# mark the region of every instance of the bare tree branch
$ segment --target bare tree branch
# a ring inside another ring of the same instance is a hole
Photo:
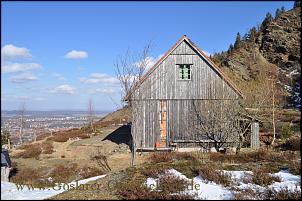
[[[19,141],[21,145],[23,142],[23,131],[25,124],[25,115],[26,107],[25,102],[22,102],[20,106],[19,113]]]
[[[122,97],[124,97],[131,91],[134,86],[142,77],[146,70],[146,69],[150,63],[150,54],[152,45],[150,41],[143,49],[140,53],[133,53],[128,49],[124,55],[120,56],[119,56],[114,65],[115,67],[115,73],[117,78],[120,82],[122,90]],[[131,105],[131,99],[128,100],[128,105],[132,106]]]
[[[88,119],[89,125],[92,130],[93,132],[94,130],[94,124],[93,126],[95,116],[95,112],[92,100],[92,98],[90,98],[88,104]]]

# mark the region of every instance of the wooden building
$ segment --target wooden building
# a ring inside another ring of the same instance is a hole
[[[238,141],[238,128],[234,126],[237,113],[238,103],[242,95],[238,89],[210,59],[204,52],[200,49],[184,34],[176,43],[142,78],[132,89],[130,93],[125,97],[125,100],[131,101],[133,118],[131,131],[134,145],[137,149],[154,150],[166,149],[174,146],[187,147],[202,146],[213,147],[235,146]]]

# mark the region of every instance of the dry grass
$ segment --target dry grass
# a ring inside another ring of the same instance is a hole
[[[93,167],[90,167],[86,165],[86,166],[83,167],[78,170],[78,172],[80,179],[84,179],[97,176],[101,175],[105,174],[104,173],[101,169]]]
[[[54,151],[53,141],[45,141],[41,143],[42,153],[44,154],[52,154]]]
[[[25,150],[23,151],[18,153],[13,157],[18,158],[34,158],[38,160],[41,154],[50,154],[54,152],[53,147],[54,149],[53,142],[54,141],[45,141],[41,143],[29,144],[20,146],[18,149]]]
[[[29,184],[35,186],[33,187],[38,187],[53,186],[53,183],[48,180],[45,178],[43,178],[44,175],[42,169],[36,170],[38,169],[33,169],[29,168],[23,169],[19,171],[18,172],[18,168],[16,168],[16,169],[13,176],[11,177],[10,181],[14,183],[23,184]]]
[[[43,140],[48,137],[50,137],[50,133],[45,133],[38,135],[36,140],[39,141]]]
[[[180,152],[164,152],[162,153],[152,153],[149,158],[152,163],[169,162],[173,160],[181,160],[179,159],[188,160],[196,160],[196,158],[192,153]]]
[[[67,131],[63,131],[55,133],[52,137],[48,138],[50,140],[57,142],[65,142],[71,139],[77,138],[82,139],[90,138],[90,137],[85,129],[79,129],[75,128],[77,129],[72,129]]]
[[[13,175],[10,180],[14,183],[25,184],[30,184],[36,187],[49,186],[53,186],[57,181],[58,183],[65,182],[70,182],[74,180],[79,180],[88,178],[101,175],[105,173],[98,168],[86,166],[82,167],[78,167],[78,165],[73,163],[68,165],[60,165],[52,169],[46,168],[36,168],[38,169],[26,168],[19,170],[15,163],[14,166]],[[54,180],[50,181],[46,178],[50,177]]]
[[[235,155],[226,155],[219,153],[210,153],[210,160],[214,162],[229,163],[240,163],[259,162],[263,161],[268,162],[283,162],[285,161],[294,159],[296,157],[294,153],[290,152],[277,152],[272,150],[268,150],[260,149],[260,150],[252,152],[242,153],[242,152]]]
[[[40,145],[41,144],[33,144],[29,145],[25,145],[20,148],[20,149],[24,149],[24,151],[19,153],[14,156],[16,158],[32,158],[39,159],[40,154],[42,153],[42,149]]]
[[[55,182],[68,182],[75,178],[78,172],[77,170],[78,166],[77,164],[73,163],[74,164],[64,165],[60,165],[54,168],[54,169],[51,174],[51,176]]]

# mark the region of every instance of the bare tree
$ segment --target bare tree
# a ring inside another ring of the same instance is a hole
[[[23,131],[25,124],[25,117],[26,107],[25,102],[22,102],[20,106],[19,113],[19,140],[21,145],[23,142]]]
[[[143,49],[140,53],[134,53],[132,52],[128,49],[124,55],[119,56],[114,65],[115,67],[115,73],[117,78],[120,82],[122,90],[122,97],[125,97],[131,90],[134,86],[142,77],[150,63],[150,56],[151,48],[152,46],[150,41]],[[131,98],[129,98],[128,101],[128,105],[131,106]],[[123,98],[122,101],[123,103]]]
[[[272,68],[270,72],[270,76],[269,80],[271,81],[270,89],[271,93],[271,99],[272,103],[271,107],[272,115],[272,119],[273,135],[273,139],[271,143],[271,145],[273,145],[275,141],[276,137],[276,125],[275,114],[277,98],[276,96],[280,94],[278,93],[277,88],[277,81],[278,73],[277,68]]]
[[[247,111],[250,115],[256,118],[260,119],[265,122],[269,122],[272,126],[273,133],[273,137],[271,143],[272,145],[276,138],[276,111],[277,107],[281,104],[281,98],[284,94],[280,86],[278,86],[278,70],[276,66],[269,66],[268,70],[260,73],[258,77],[255,80],[251,81],[245,85],[245,91],[246,97],[245,106],[248,110]]]
[[[94,124],[93,126],[95,116],[95,112],[92,100],[90,97],[88,104],[88,120],[90,128],[94,131]]]
[[[192,116],[198,124],[195,125],[196,133],[196,138],[204,143],[201,144],[214,146],[217,151],[226,144],[236,146],[239,142],[239,132],[240,132],[238,123],[239,119],[239,112],[240,106],[231,100],[194,100],[192,102],[193,107]],[[203,147],[207,149],[210,147]]]

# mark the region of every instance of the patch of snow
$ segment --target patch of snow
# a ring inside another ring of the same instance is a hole
[[[156,190],[158,181],[158,179],[151,178],[147,178],[147,183],[146,181],[147,188],[151,189],[152,190]]]
[[[301,191],[301,186],[298,185],[301,180],[301,177],[299,176],[290,174],[288,171],[284,171],[284,170],[277,173],[272,174],[272,175],[277,176],[281,178],[281,182],[275,182],[271,185],[269,187],[273,188],[278,191],[282,189],[283,188],[287,188],[292,191],[296,189],[297,190]]]
[[[254,173],[251,171],[231,171],[223,170],[223,173],[230,174],[233,180],[239,181],[243,181],[242,180],[247,174],[249,175],[251,175]]]
[[[55,186],[57,187],[51,187],[43,189],[36,188],[34,189],[30,189],[25,186],[22,190],[18,190],[17,186],[13,183],[9,182],[1,182],[1,200],[39,200],[46,199],[61,193],[65,191],[62,187],[59,191],[60,186],[65,185],[63,184],[59,184]],[[99,176],[93,177],[78,181],[78,185],[85,184],[91,181],[93,181],[104,177],[107,175],[103,175]],[[76,185],[76,181],[74,181],[70,183],[69,182],[68,186],[74,185],[75,186]]]
[[[224,186],[219,185],[214,182],[207,182],[206,184],[204,179],[203,179],[199,176],[193,178],[193,186],[195,186],[195,188],[193,190],[185,191],[188,193],[192,195],[196,194],[198,196],[195,198],[199,199],[214,200],[220,200],[231,199],[232,197],[232,193],[228,190],[223,187]],[[199,187],[198,191],[196,188],[196,184],[199,184],[200,189]]]
[[[190,184],[188,188],[180,194],[189,194],[195,196],[196,199],[219,200],[228,200],[233,199],[234,192],[229,187],[225,187],[214,182],[209,182],[205,180],[199,176],[195,177],[192,179],[188,179],[186,176],[174,169],[170,169],[166,171],[166,174],[172,174],[180,178],[185,180],[189,180]],[[234,187],[241,189],[250,189],[256,190],[262,192],[268,188],[272,188],[278,191],[279,190],[286,187],[290,190],[296,189],[301,191],[300,183],[301,177],[296,175],[293,175],[286,171],[281,171],[277,173],[272,174],[272,175],[281,177],[281,182],[274,182],[271,186],[265,187],[250,183],[247,184],[243,182],[243,178],[247,175],[251,175],[254,173],[250,171],[229,171],[223,170],[223,173],[230,174],[233,181],[236,181]],[[158,179],[152,178],[148,178],[146,183],[148,188],[155,190],[158,184],[160,185]]]

